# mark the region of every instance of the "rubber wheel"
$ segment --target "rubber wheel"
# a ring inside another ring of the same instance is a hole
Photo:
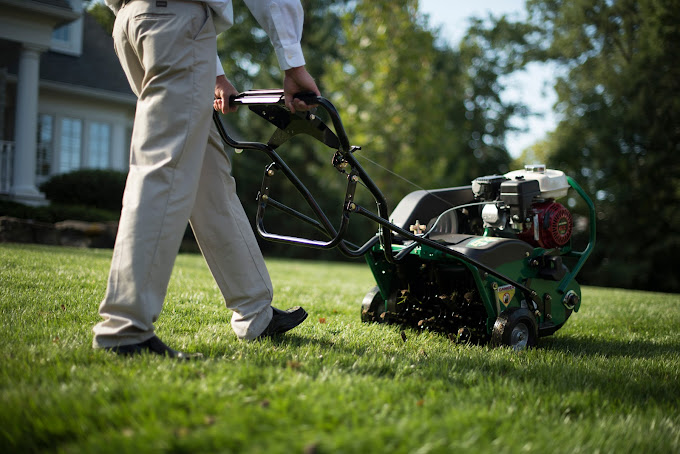
[[[361,321],[369,323],[372,322],[378,322],[383,321],[381,315],[385,309],[385,303],[380,293],[378,286],[374,286],[364,297],[361,306]]]
[[[518,351],[533,347],[537,345],[538,335],[537,323],[534,315],[527,308],[510,308],[499,315],[493,327],[491,343],[496,346],[508,346]]]

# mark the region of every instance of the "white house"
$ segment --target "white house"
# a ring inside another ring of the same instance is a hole
[[[114,52],[112,38],[83,8],[83,0],[0,0],[0,197],[32,204],[44,203],[44,196],[37,187],[51,176],[81,168],[106,168],[126,170],[128,165],[129,148],[136,101]]]

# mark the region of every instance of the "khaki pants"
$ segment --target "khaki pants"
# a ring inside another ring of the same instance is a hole
[[[116,52],[133,90],[138,98],[131,148],[130,168],[123,199],[123,206],[105,298],[99,307],[103,320],[94,327],[94,347],[109,347],[143,342],[154,335],[154,323],[160,314],[174,263],[188,219],[210,269],[229,308],[234,311],[231,324],[238,338],[252,339],[263,331],[271,319],[272,285],[262,256],[245,213],[235,192],[235,184],[224,148],[212,120],[212,105],[215,83],[216,38],[210,11],[202,2],[170,0],[166,2],[132,0],[118,12],[113,33]]]

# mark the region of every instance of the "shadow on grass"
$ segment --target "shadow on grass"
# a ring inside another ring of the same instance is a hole
[[[298,348],[304,348],[313,345],[318,346],[322,349],[333,350],[337,351],[339,347],[339,343],[328,339],[324,339],[312,338],[292,333],[287,333],[269,337],[262,340],[257,339],[252,341],[244,341],[247,342],[269,342],[273,347]],[[221,358],[229,357],[231,352],[231,347],[227,345],[222,346],[207,346],[204,350],[199,350],[206,358],[217,360]],[[342,353],[349,353],[351,350],[343,350]],[[351,349],[352,353],[357,349]]]
[[[585,337],[562,336],[542,339],[538,349],[532,352],[515,352],[508,349],[496,350],[481,346],[461,346],[452,343],[452,348],[463,348],[462,353],[454,357],[431,355],[421,360],[412,373],[430,382],[440,380],[454,387],[465,389],[476,386],[485,386],[490,382],[498,382],[501,387],[523,387],[528,381],[537,394],[567,396],[571,394],[594,393],[601,397],[594,401],[636,406],[644,406],[651,403],[662,406],[675,407],[668,397],[680,395],[680,378],[677,374],[677,346],[673,344],[639,340],[629,342]],[[393,365],[380,360],[373,364],[369,360],[352,372],[379,377],[398,378],[402,375],[409,378],[409,373],[403,375],[403,364],[414,359],[397,352],[398,361]],[[359,355],[371,355],[370,350],[344,349],[342,345],[328,343],[329,348],[339,349]],[[570,403],[572,413],[578,413],[580,405],[588,404]],[[301,345],[314,340],[299,338]],[[573,359],[564,361],[559,357],[565,355]],[[556,358],[551,352],[561,353]]]
[[[677,355],[678,347],[677,343],[661,343],[644,340],[621,341],[617,340],[588,337],[581,337],[561,335],[557,337],[552,337],[542,338],[539,343],[539,349],[560,352],[576,356],[593,356],[647,359],[658,357],[673,357]]]

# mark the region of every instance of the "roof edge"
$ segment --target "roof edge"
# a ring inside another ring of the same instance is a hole
[[[107,90],[69,84],[65,83],[46,80],[40,80],[40,89],[46,89],[53,90],[60,93],[87,96],[93,99],[114,102],[125,105],[134,106],[136,105],[137,99],[134,95],[115,92]]]
[[[74,20],[81,16],[80,12],[75,11],[70,7],[63,7],[38,1],[24,0],[0,0],[0,6],[5,5],[29,12],[34,13],[41,13],[62,19],[69,20]]]
[[[104,101],[108,101],[130,106],[136,106],[137,98],[132,94],[128,94],[95,88],[41,79],[39,82],[39,89],[45,89],[52,90],[58,93],[86,96],[92,99]],[[16,84],[18,79],[16,75],[8,72],[5,80],[10,83]]]

